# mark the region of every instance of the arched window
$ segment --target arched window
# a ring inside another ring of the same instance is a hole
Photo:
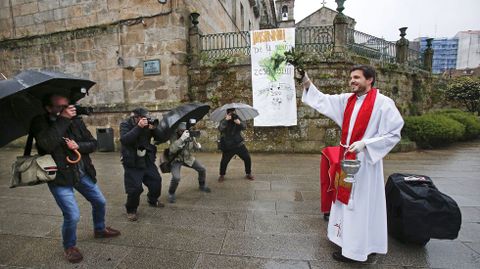
[[[282,6],[282,21],[288,20],[288,7],[289,6],[286,5]]]

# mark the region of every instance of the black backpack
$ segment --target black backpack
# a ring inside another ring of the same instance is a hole
[[[386,199],[388,231],[391,236],[403,242],[424,245],[432,238],[443,239],[453,239],[457,238],[461,225],[461,212],[456,202],[450,197],[439,191],[428,176],[409,174],[404,174],[396,173],[389,176],[386,185]]]

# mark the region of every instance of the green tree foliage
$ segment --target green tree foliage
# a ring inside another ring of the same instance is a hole
[[[460,77],[454,79],[449,83],[448,88],[445,94],[447,99],[453,101],[458,102],[462,104],[466,107],[468,111],[472,112],[476,112],[480,111],[480,78],[476,77]]]

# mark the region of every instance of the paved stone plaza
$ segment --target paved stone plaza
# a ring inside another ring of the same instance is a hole
[[[406,172],[430,175],[439,189],[454,198],[461,208],[463,221],[459,237],[455,240],[431,240],[425,247],[407,246],[390,238],[388,255],[379,255],[368,261],[367,265],[345,265],[333,261],[330,254],[337,248],[326,239],[326,224],[319,212],[319,155],[285,154],[253,154],[255,181],[251,182],[243,179],[243,163],[238,159],[232,159],[224,184],[216,182],[220,153],[199,153],[197,158],[207,166],[208,185],[213,189],[209,195],[198,191],[195,175],[188,169],[183,170],[183,177],[177,192],[177,203],[160,209],[146,207],[146,196],[142,195],[138,222],[132,223],[126,220],[124,207],[123,170],[120,164],[119,153],[97,153],[92,156],[98,172],[99,184],[107,199],[107,224],[122,231],[122,236],[111,239],[93,239],[89,205],[81,196],[77,196],[82,214],[78,229],[78,245],[84,255],[84,262],[74,265],[67,264],[63,256],[60,229],[63,218],[46,185],[13,189],[9,189],[10,165],[21,150],[1,149],[0,157],[0,268],[300,268],[480,268],[480,179],[480,141],[458,144],[446,149],[392,154],[385,159],[385,176],[395,172]],[[170,176],[164,175],[163,188],[161,200],[165,202]]]

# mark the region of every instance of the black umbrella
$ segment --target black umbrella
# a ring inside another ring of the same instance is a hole
[[[0,147],[1,147],[18,138],[27,134],[29,129],[31,119],[40,114],[45,113],[41,100],[47,95],[54,93],[58,93],[69,97],[71,102],[75,102],[84,97],[95,83],[92,81],[57,72],[26,70],[11,79],[0,81]]]
[[[198,122],[209,112],[210,106],[205,104],[197,103],[189,103],[177,107],[165,114],[160,122],[158,127],[164,134],[161,140],[156,142],[162,143],[167,141],[176,129],[180,122],[186,122],[188,123],[190,119],[194,119]]]

